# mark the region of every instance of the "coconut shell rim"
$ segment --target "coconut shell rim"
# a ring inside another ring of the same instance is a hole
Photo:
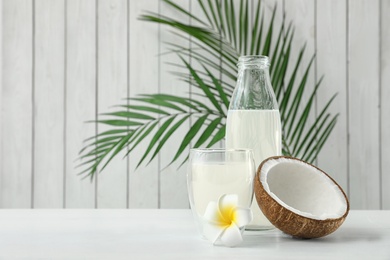
[[[255,184],[258,183],[271,200],[288,212],[297,216],[304,219],[321,223],[333,222],[343,220],[348,216],[350,208],[349,200],[344,191],[338,183],[330,176],[325,172],[316,166],[309,163],[301,159],[295,157],[287,156],[272,156],[262,161],[262,162],[259,166],[256,173],[256,179]],[[260,176],[261,170],[264,164],[271,160],[276,160],[279,159],[283,159],[296,160],[308,165],[314,168],[324,174],[335,184],[336,184],[342,193],[344,197],[347,204],[347,206],[346,210],[344,214],[338,218],[329,218],[322,220],[316,219],[301,215],[286,208],[273,198],[265,189],[261,181],[260,180]],[[264,214],[267,219],[272,223],[272,219],[271,221],[266,214]],[[258,200],[257,199],[257,194],[256,196],[256,200],[258,204],[259,204]],[[260,205],[257,206],[263,211]],[[256,191],[256,184],[254,188]]]

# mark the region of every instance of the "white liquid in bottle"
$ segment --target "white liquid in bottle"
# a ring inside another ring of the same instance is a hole
[[[227,115],[226,132],[226,147],[238,149],[241,148],[248,148],[253,150],[255,165],[256,169],[265,158],[277,155],[281,155],[281,127],[279,111],[277,110],[229,110]],[[251,207],[254,219],[247,227],[247,229],[268,229],[272,227],[271,223],[266,218],[258,207],[255,197]]]

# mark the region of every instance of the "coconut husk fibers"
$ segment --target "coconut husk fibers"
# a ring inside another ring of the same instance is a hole
[[[303,162],[315,168],[330,178],[341,190],[346,200],[347,205],[347,209],[344,215],[339,218],[320,220],[313,219],[299,215],[285,208],[272,198],[265,190],[260,180],[260,176],[262,167],[268,160],[278,159],[282,158],[303,161],[296,158],[281,156],[274,156],[276,157],[271,157],[263,161],[258,168],[255,180],[254,187],[256,199],[259,206],[263,213],[274,226],[284,232],[294,237],[303,238],[317,238],[325,236],[337,230],[342,224],[348,215],[349,209],[349,203],[347,197],[341,187],[328,175],[323,171],[316,167],[304,161]]]

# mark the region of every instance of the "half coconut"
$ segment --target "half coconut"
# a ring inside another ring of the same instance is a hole
[[[262,162],[258,169],[255,181],[255,193],[258,204],[264,214],[274,226],[286,233],[298,238],[316,238],[328,235],[338,229],[344,221],[349,211],[349,203],[347,197],[341,187],[328,175],[317,167],[296,158],[280,156],[268,158]]]

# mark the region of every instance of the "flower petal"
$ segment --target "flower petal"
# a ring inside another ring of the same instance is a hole
[[[214,244],[216,241],[221,235],[225,228],[221,228],[221,226],[220,225],[216,225],[210,222],[206,221],[203,224],[203,234],[206,238],[206,239],[210,241]]]
[[[244,227],[245,225],[249,224],[252,219],[253,219],[253,215],[252,210],[248,208],[236,207],[235,210],[235,216],[234,221],[236,225],[240,228],[240,227]]]
[[[218,205],[219,207],[228,206],[232,206],[236,207],[238,203],[238,198],[237,194],[225,194],[221,196],[220,197],[218,201]]]
[[[220,236],[227,226],[222,217],[220,212],[218,208],[218,204],[214,201],[210,201],[206,208],[205,213],[203,217],[203,235],[210,241],[214,244],[216,241]]]
[[[222,243],[227,246],[231,247],[239,244],[243,241],[241,233],[238,227],[233,222],[229,227],[225,229],[225,230],[220,237]]]
[[[221,215],[225,222],[230,224],[230,222],[232,218],[232,211],[234,210],[238,203],[238,196],[235,194],[225,194],[221,196],[218,201],[218,209]]]
[[[210,222],[217,224],[221,224],[221,217],[218,209],[218,205],[216,202],[212,201],[210,201],[209,204],[208,204],[203,217],[204,217],[204,219]]]

